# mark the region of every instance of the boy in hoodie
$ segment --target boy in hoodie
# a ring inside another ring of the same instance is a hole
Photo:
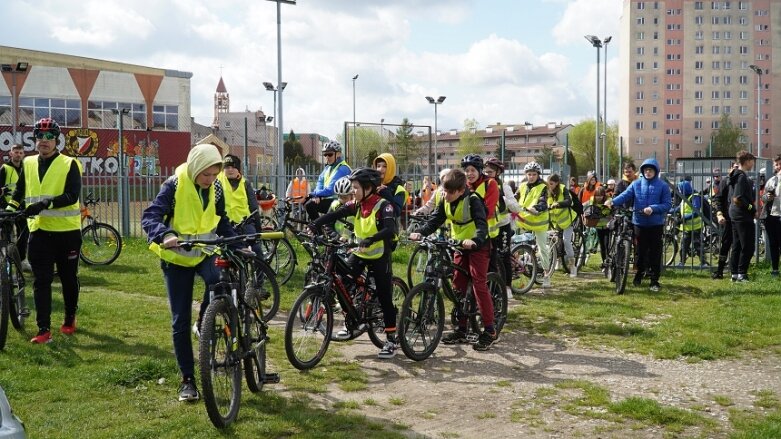
[[[669,186],[659,179],[659,165],[655,159],[649,158],[644,161],[640,168],[641,177],[632,183],[624,192],[604,204],[609,207],[628,205],[633,205],[633,215],[634,233],[637,245],[637,272],[633,281],[633,286],[640,286],[646,272],[651,279],[650,290],[657,293],[661,289],[659,281],[662,259],[663,237],[663,229],[667,213],[671,207],[671,192]]]
[[[749,281],[747,270],[755,248],[755,233],[754,220],[756,212],[755,194],[752,180],[746,175],[754,168],[755,158],[751,153],[742,150],[737,153],[737,160],[739,167],[731,172],[729,176],[728,190],[730,203],[729,208],[729,214],[732,224],[732,244],[730,260],[731,277],[733,282],[745,282]]]
[[[390,202],[393,207],[396,218],[400,217],[405,205],[408,194],[404,186],[404,181],[396,175],[396,162],[394,156],[388,153],[383,153],[373,160],[373,167],[380,173],[382,180],[380,187],[378,187],[378,194],[383,198]]]

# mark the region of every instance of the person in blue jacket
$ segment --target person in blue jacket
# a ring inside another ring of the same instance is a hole
[[[680,218],[677,224],[678,228],[682,233],[682,243],[680,257],[679,267],[685,266],[693,243],[695,253],[699,255],[700,266],[706,268],[707,264],[704,253],[701,249],[701,233],[704,226],[702,215],[702,195],[694,190],[690,180],[685,180],[678,183],[678,190],[681,201],[678,205],[672,208],[670,212],[673,213],[677,209],[680,213]]]
[[[669,186],[659,178],[659,165],[655,159],[649,158],[643,162],[640,168],[641,177],[636,180],[623,192],[613,199],[608,201],[604,204],[609,207],[615,206],[633,205],[633,214],[634,234],[636,238],[637,272],[633,281],[633,286],[640,286],[643,278],[646,274],[651,278],[650,289],[655,292],[660,290],[659,278],[661,269],[663,241],[663,231],[666,215],[671,207],[671,192]]]
[[[332,202],[336,197],[333,189],[336,182],[343,177],[349,176],[351,172],[351,168],[347,164],[342,157],[342,147],[340,143],[336,141],[327,141],[321,149],[326,161],[326,166],[319,176],[315,188],[308,196],[305,207],[309,220],[313,221],[323,214],[327,213]]]

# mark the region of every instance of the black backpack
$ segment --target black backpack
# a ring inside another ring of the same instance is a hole
[[[572,205],[571,207],[579,216],[583,214],[584,210],[583,205],[580,200],[578,195],[577,195],[571,190],[569,190],[571,199],[572,199]]]

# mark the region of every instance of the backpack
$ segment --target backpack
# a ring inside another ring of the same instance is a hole
[[[583,214],[584,211],[583,206],[578,196],[571,190],[569,190],[572,201],[572,203],[571,207],[579,216]]]

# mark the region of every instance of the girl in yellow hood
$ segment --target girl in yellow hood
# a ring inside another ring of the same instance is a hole
[[[381,197],[391,202],[394,209],[394,215],[399,218],[408,195],[404,187],[404,182],[396,174],[396,162],[394,157],[388,153],[383,153],[373,160],[373,167],[382,175],[382,185],[378,187],[378,192]]]

